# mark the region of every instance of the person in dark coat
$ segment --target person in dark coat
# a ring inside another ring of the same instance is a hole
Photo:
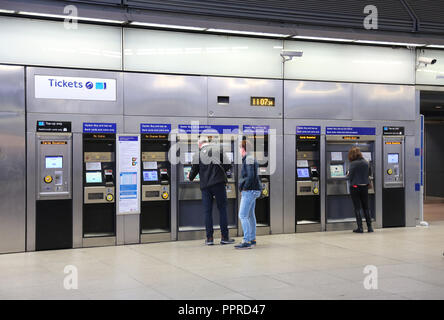
[[[373,232],[369,207],[368,193],[369,179],[369,163],[364,159],[360,150],[358,147],[352,147],[349,151],[348,155],[349,165],[348,179],[349,179],[351,199],[352,199],[358,228],[352,231],[358,233],[363,233],[363,229],[361,213],[361,209],[363,210],[367,225],[368,232]]]
[[[199,138],[199,148],[200,152],[195,154],[192,161],[193,165],[188,175],[189,180],[193,181],[195,177],[199,174],[200,180],[200,187],[202,195],[202,202],[204,207],[206,230],[206,245],[214,245],[213,231],[213,219],[212,215],[213,197],[215,197],[220,219],[220,225],[222,237],[220,244],[230,244],[234,243],[234,239],[229,238],[227,211],[227,196],[225,186],[227,182],[227,177],[226,172],[231,169],[231,163],[225,153],[221,151],[221,146],[209,143],[206,137]]]

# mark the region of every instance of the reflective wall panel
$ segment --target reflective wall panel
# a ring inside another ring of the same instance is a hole
[[[417,50],[417,58],[422,57],[437,59],[437,62],[434,64],[428,64],[426,67],[423,63],[417,67],[416,76],[416,84],[437,85],[444,85],[444,50],[435,50],[427,49],[425,50]]]

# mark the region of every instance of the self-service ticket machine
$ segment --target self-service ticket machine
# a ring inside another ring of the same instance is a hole
[[[141,186],[142,190],[141,195],[141,208],[140,223],[141,243],[160,241],[167,241],[171,240],[171,209],[170,184],[171,186],[170,175],[171,166],[168,158],[168,154],[170,147],[170,143],[168,139],[168,134],[142,134],[141,145],[142,163]]]
[[[349,169],[348,152],[354,146],[359,147],[364,157],[369,163],[369,176],[371,184],[369,190],[369,208],[372,219],[375,219],[375,194],[374,187],[375,183],[374,179],[375,157],[375,128],[345,128],[357,130],[350,132],[341,128],[337,128],[329,129],[327,126],[326,131],[326,227],[327,231],[332,230],[344,230],[353,229],[356,224],[356,220],[349,190],[350,187],[347,175]],[[356,134],[362,131],[367,134],[362,135]]]
[[[382,195],[383,227],[403,227],[406,225],[405,216],[405,198],[404,165],[404,127],[383,127],[383,186]]]
[[[72,190],[72,133],[50,133],[38,132],[36,135],[36,181],[37,185],[36,200],[36,235],[35,250],[42,250],[72,248],[73,244],[73,213]],[[43,128],[47,123],[38,121]]]
[[[296,222],[296,232],[320,231],[321,223],[320,182],[320,135],[307,135],[296,135],[296,193],[295,202]]]
[[[258,131],[251,134],[248,134],[244,137],[250,142],[254,149],[255,158],[259,166],[259,172],[258,172],[262,186],[261,196],[256,201],[256,205],[255,209],[258,234],[269,234],[269,232],[260,232],[260,228],[270,228],[270,175],[268,163],[269,155],[269,137],[266,131],[261,133]],[[249,132],[244,129],[244,133]]]
[[[187,177],[192,167],[192,160],[196,152],[198,152],[198,142],[199,136],[191,134],[182,134],[178,136],[178,146],[180,158],[177,166],[178,192],[178,240],[204,239],[206,235],[205,232],[205,217],[203,209],[199,176],[198,174],[192,182]],[[234,164],[234,160],[237,155],[237,150],[236,135],[208,134],[207,136],[210,143],[220,145],[220,151],[225,153],[232,165],[231,169],[227,174],[228,182],[226,186],[227,196],[227,211],[228,225],[230,236],[237,236],[237,168]],[[214,230],[220,229],[219,220],[219,213],[214,198],[213,205],[213,218]]]
[[[83,239],[83,246],[116,245],[116,214],[115,197],[116,175],[115,146],[116,142],[116,135],[112,133],[83,133]]]

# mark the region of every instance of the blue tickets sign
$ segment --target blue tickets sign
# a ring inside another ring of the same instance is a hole
[[[140,126],[140,133],[146,133],[165,134],[169,134],[171,131],[171,124],[157,124],[145,123],[141,123]]]
[[[83,123],[83,132],[86,133],[116,133],[116,123]]]
[[[321,127],[319,126],[297,126],[296,129],[296,134],[301,134],[316,135],[320,135],[321,133]]]
[[[377,130],[373,127],[326,127],[326,135],[375,135]]]
[[[238,126],[228,125],[178,125],[178,130],[183,131],[188,134],[194,133],[196,134],[200,134],[204,133],[209,134],[213,133],[216,134],[237,134],[239,129]]]
[[[268,134],[269,130],[269,125],[243,125],[243,133],[246,134],[257,134],[255,133],[264,134]]]

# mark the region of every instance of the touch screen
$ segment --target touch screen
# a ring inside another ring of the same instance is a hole
[[[184,167],[183,171],[184,175],[184,181],[189,181],[188,177],[188,173],[191,171],[191,167],[189,166],[185,167]],[[199,181],[199,174],[197,174],[193,181]]]
[[[397,153],[391,153],[393,154],[388,154],[388,163],[393,164],[398,164],[399,162],[399,154]]]
[[[309,172],[309,168],[297,168],[297,172],[298,178],[308,178],[310,177]]]
[[[331,176],[332,178],[339,177],[344,177],[344,168],[342,164],[340,165],[330,165],[330,170]]]
[[[157,170],[151,170],[147,171],[143,171],[143,179],[145,182],[154,181],[158,181],[158,175]]]
[[[63,168],[63,157],[61,156],[49,156],[45,157],[45,163],[46,169],[61,168]]]
[[[86,172],[86,183],[102,183],[102,175],[101,171],[96,171],[98,172]]]

